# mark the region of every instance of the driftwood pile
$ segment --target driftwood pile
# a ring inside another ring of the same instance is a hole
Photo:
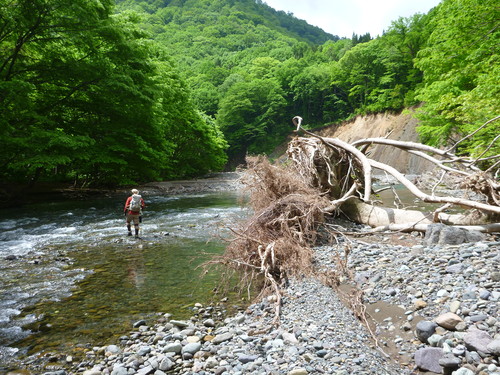
[[[437,222],[485,232],[493,232],[500,231],[500,224],[496,223],[500,217],[500,185],[492,172],[499,167],[498,162],[486,171],[482,171],[475,165],[483,159],[473,159],[454,155],[451,150],[457,146],[447,150],[443,150],[417,143],[396,141],[384,138],[373,138],[363,139],[349,144],[338,139],[321,137],[302,129],[300,116],[293,119],[298,132],[302,131],[311,137],[296,137],[289,145],[288,152],[290,159],[294,161],[298,171],[321,191],[333,198],[331,207],[326,210],[341,210],[346,216],[354,221],[372,226],[378,230],[425,231],[429,224]],[[370,146],[377,144],[398,148],[422,157],[434,163],[442,172],[439,183],[450,175],[460,176],[463,188],[478,194],[483,200],[473,200],[461,197],[434,195],[434,187],[430,193],[425,193],[398,171],[389,165],[378,162],[369,158],[366,153]],[[424,202],[441,204],[434,212],[426,213],[418,211],[402,210],[376,206],[372,202],[372,177],[375,169],[390,175],[403,185],[417,198]],[[452,215],[444,212],[453,206],[469,209],[465,213]],[[500,159],[500,154],[495,158]]]

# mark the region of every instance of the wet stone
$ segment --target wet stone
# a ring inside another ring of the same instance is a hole
[[[137,322],[133,323],[133,327],[136,328],[141,327],[139,326],[144,326],[146,325],[146,321],[144,320],[138,320],[140,321],[135,321]]]
[[[462,361],[458,358],[452,354],[446,354],[440,359],[439,360],[439,365],[445,368],[451,369],[455,369],[459,367]]]
[[[436,323],[422,320],[418,323],[417,324],[415,333],[416,333],[417,338],[421,341],[425,343],[429,337],[433,335],[436,329],[437,325]]]

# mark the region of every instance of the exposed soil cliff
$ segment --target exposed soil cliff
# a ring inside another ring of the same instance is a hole
[[[418,120],[412,117],[411,113],[393,114],[386,113],[366,116],[358,116],[352,121],[314,129],[313,132],[324,137],[335,137],[347,142],[351,142],[363,138],[385,137],[396,140],[414,142],[419,142],[419,138],[415,128],[418,126]],[[384,146],[372,146],[369,151],[371,158],[394,167],[403,173],[413,175],[418,175],[435,167],[430,163],[417,156],[411,155],[404,151],[392,147]]]

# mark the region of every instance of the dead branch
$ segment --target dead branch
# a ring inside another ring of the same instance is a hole
[[[338,210],[340,206],[344,203],[349,199],[353,198],[356,196],[354,194],[357,189],[357,185],[353,184],[350,189],[346,192],[342,198],[335,200],[330,202],[330,206],[325,208],[324,207],[324,212],[327,213],[333,213],[333,212]]]
[[[408,189],[412,193],[424,202],[435,203],[448,203],[477,209],[491,213],[500,214],[500,206],[495,206],[465,199],[453,197],[447,197],[433,196],[426,194],[419,189],[401,173],[394,168],[385,164],[371,160],[370,161],[371,165],[376,168],[386,171],[394,177]]]
[[[314,274],[312,248],[324,232],[330,242],[337,231],[325,224],[325,216],[344,215],[356,222],[370,225],[374,231],[426,231],[429,226],[436,222],[484,232],[500,232],[500,223],[491,220],[500,216],[500,185],[490,173],[479,170],[470,158],[456,156],[451,150],[443,150],[413,142],[402,142],[384,138],[367,138],[349,144],[336,138],[322,137],[302,128],[302,118],[297,116],[292,119],[298,133],[306,135],[294,137],[289,143],[287,153],[290,162],[274,166],[264,157],[247,158],[248,169],[242,180],[250,194],[250,204],[253,214],[239,229],[232,229],[234,236],[223,255],[215,261],[241,273],[241,287],[249,290],[250,285],[259,285],[260,291],[258,298],[272,293],[275,297],[276,307],[274,325],[279,324],[282,297],[281,286],[287,278]],[[372,159],[364,153],[373,144],[398,148],[426,159],[444,171],[438,184],[445,179],[460,178],[463,187],[485,196],[484,201],[452,196],[441,196],[434,194],[435,186],[430,194],[423,191],[400,172],[391,166]],[[377,206],[371,201],[373,173],[377,169],[393,177],[416,197],[424,202],[442,204],[429,212]],[[451,213],[444,212],[453,207],[467,208],[467,213]],[[339,274],[331,278],[340,283]]]
[[[359,146],[369,144],[376,144],[392,146],[413,153],[417,155],[423,156],[422,152],[426,152],[446,158],[438,163],[440,165],[447,163],[459,163],[476,171],[480,171],[480,169],[471,165],[472,160],[467,157],[460,157],[453,154],[449,151],[418,143],[412,142],[407,142],[392,140],[384,138],[366,138],[353,142],[352,146]],[[420,150],[420,154],[416,152]]]
[[[238,229],[232,229],[233,237],[222,256],[218,257],[215,261],[239,272],[244,283],[241,287],[258,284],[260,288],[259,298],[269,294],[274,294],[276,315],[274,325],[279,324],[282,297],[281,292],[281,283],[291,276],[301,276],[313,273],[311,247],[316,243],[318,226],[324,221],[324,207],[330,207],[332,203],[327,196],[308,184],[309,179],[315,179],[314,172],[304,178],[294,166],[272,166],[264,157],[247,158],[248,170],[242,180],[250,194],[250,205],[254,214]],[[303,160],[299,153],[297,160]]]
[[[381,138],[369,138],[356,141],[350,145],[337,139],[322,137],[301,128],[302,119],[297,116],[292,120],[299,130],[319,141],[314,143],[311,139],[307,139],[308,149],[298,146],[303,138],[295,139],[295,148],[288,151],[294,161],[301,159],[293,154],[300,149],[307,154],[306,158],[310,161],[307,167],[317,169],[314,173],[309,174],[319,175],[321,166],[314,164],[316,154],[329,155],[330,159],[323,158],[322,163],[327,163],[329,173],[340,170],[332,167],[349,159],[349,153],[358,161],[361,171],[349,169],[354,173],[358,172],[358,179],[364,181],[364,189],[361,193],[365,204],[371,202],[367,194],[372,192],[371,188],[366,188],[366,182],[371,180],[372,168],[382,170],[392,176],[415,196],[424,202],[446,204],[442,209],[437,209],[433,215],[414,212],[408,217],[408,209],[402,212],[392,209],[382,209],[364,205],[359,201],[352,204],[346,201],[354,197],[352,187],[348,191],[350,195],[345,195],[336,203],[335,208],[330,208],[329,212],[335,211],[341,206],[344,213],[351,218],[374,227],[401,226],[397,229],[438,222],[448,221],[452,219],[459,223],[466,218],[452,218],[442,212],[451,205],[461,207],[475,209],[490,215],[500,216],[500,196],[497,190],[498,185],[491,176],[472,166],[470,158],[458,157],[449,150],[441,150],[434,147],[412,142],[404,142]],[[447,172],[463,176],[464,180],[463,186],[487,197],[487,203],[458,197],[434,195],[434,188],[431,194],[425,193],[396,169],[388,165],[358,154],[359,150],[353,151],[353,146],[364,146],[372,144],[378,144],[399,148],[420,156],[432,162]],[[330,158],[339,155],[341,151],[348,154],[341,160],[335,160]],[[341,176],[330,177],[329,181],[341,181]],[[321,186],[321,180],[316,180],[317,186],[327,192],[325,186]],[[323,148],[331,148],[332,152],[318,151]],[[436,158],[431,154],[441,156],[442,160]],[[459,168],[450,166],[455,163]],[[356,181],[356,177],[352,177],[352,181]],[[370,165],[369,169],[366,164]]]
[[[471,133],[467,135],[458,141],[452,146],[448,149],[448,151],[452,151],[452,150],[456,149],[457,146],[464,141],[472,137],[488,125],[493,122],[499,119],[500,119],[500,116],[497,116],[489,120],[482,125],[474,131]],[[497,136],[496,140],[498,138]],[[493,143],[495,140],[492,142]]]

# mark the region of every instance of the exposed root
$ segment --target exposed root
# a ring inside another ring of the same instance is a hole
[[[324,222],[324,207],[331,206],[328,198],[309,185],[303,177],[297,177],[296,171],[285,166],[279,167],[273,166],[265,158],[248,158],[249,169],[242,180],[250,192],[250,204],[254,214],[238,229],[232,229],[234,237],[229,243],[224,254],[213,261],[225,265],[238,272],[243,282],[240,286],[245,289],[249,284],[258,284],[260,289],[259,299],[270,294],[275,294],[276,311],[275,325],[279,324],[282,295],[280,286],[291,276],[301,276],[313,273],[312,259],[313,253],[311,249],[318,239],[318,226]]]
[[[384,352],[372,327],[368,318],[366,307],[363,303],[363,291],[355,287],[349,287],[347,292],[340,287],[343,285],[343,275],[348,275],[348,280],[352,280],[352,271],[348,269],[347,262],[350,251],[350,246],[344,246],[344,254],[342,258],[338,253],[334,256],[336,257],[337,269],[320,272],[317,276],[322,283],[334,289],[345,305],[349,307],[359,321],[365,326],[373,340],[376,347],[382,354],[389,358],[388,354]]]
[[[366,310],[366,307],[363,303],[363,291],[353,287],[350,294],[347,294],[339,290],[338,291],[345,303],[347,303],[350,308],[358,319],[367,329],[374,342],[376,347],[386,358],[390,357],[382,348],[378,340],[377,336],[373,330],[368,319],[368,314]]]

